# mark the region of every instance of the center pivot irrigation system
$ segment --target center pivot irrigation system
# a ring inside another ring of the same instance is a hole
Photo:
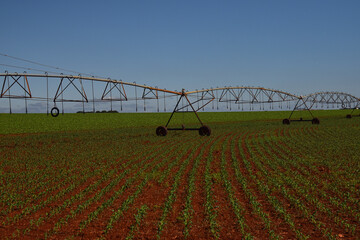
[[[135,107],[137,112],[139,101],[143,101],[144,112],[146,109],[146,100],[155,100],[158,113],[160,109],[160,101],[163,102],[164,111],[166,111],[166,103],[165,99],[176,98],[175,105],[166,125],[157,127],[156,132],[157,136],[166,136],[169,130],[197,130],[202,137],[211,135],[211,129],[203,123],[198,115],[198,111],[202,110],[207,106],[219,111],[219,105],[225,104],[226,108],[231,110],[236,108],[243,111],[245,106],[249,106],[249,110],[254,110],[254,106],[259,106],[261,110],[285,109],[292,110],[289,117],[283,120],[283,124],[289,124],[293,121],[310,121],[314,124],[320,124],[319,119],[312,115],[311,109],[329,106],[345,109],[352,109],[351,113],[347,115],[347,119],[354,116],[354,111],[360,107],[360,99],[347,93],[337,92],[319,92],[304,96],[298,96],[287,92],[259,87],[221,87],[191,91],[172,91],[165,89],[105,78],[65,75],[60,74],[54,75],[44,74],[10,73],[0,73],[2,80],[0,98],[8,98],[10,114],[12,111],[11,99],[23,99],[25,104],[25,112],[28,113],[28,100],[46,102],[47,114],[49,114],[49,108],[51,104],[50,116],[56,117],[60,114],[59,103],[64,114],[64,102],[73,102],[82,103],[83,112],[85,113],[85,103],[92,103],[92,112],[95,112],[95,103],[104,102],[110,102],[112,111],[114,102],[120,102],[121,111],[123,108],[123,102],[135,101]],[[168,127],[174,114],[180,112],[187,112],[194,113],[201,126],[194,128],[187,128],[183,125],[179,127]],[[293,112],[304,110],[310,114],[311,119],[292,119]],[[37,93],[31,92],[30,83],[36,84]]]

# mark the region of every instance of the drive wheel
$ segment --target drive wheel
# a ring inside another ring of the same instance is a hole
[[[57,117],[59,114],[59,109],[57,107],[53,107],[51,110],[51,116],[53,117]]]
[[[199,135],[204,136],[210,136],[211,134],[211,129],[207,126],[205,125],[199,128]]]
[[[290,124],[290,120],[288,119],[283,119],[282,123],[285,125],[289,125]]]
[[[159,136],[166,136],[168,131],[166,127],[162,126],[158,126],[160,127],[157,127],[156,131],[156,135]]]
[[[314,118],[313,120],[312,118],[312,124],[319,124],[320,122],[318,118]]]

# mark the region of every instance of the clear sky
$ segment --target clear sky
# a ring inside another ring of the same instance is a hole
[[[319,91],[343,91],[360,97],[360,1],[305,0],[267,1],[254,0],[248,1],[177,1],[173,0],[121,1],[36,1],[2,0],[0,19],[0,52],[42,63],[96,75],[175,90],[185,88],[189,90],[222,86],[259,86],[282,90],[301,95]],[[0,64],[29,65],[0,56]],[[0,72],[17,70],[0,66]]]

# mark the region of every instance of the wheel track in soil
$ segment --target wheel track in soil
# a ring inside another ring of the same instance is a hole
[[[236,220],[237,218],[229,201],[227,191],[225,190],[221,172],[221,165],[223,146],[227,142],[229,142],[229,139],[232,135],[231,131],[223,134],[219,140],[215,143],[215,147],[209,152],[212,156],[212,160],[210,168],[210,173],[212,176],[212,184],[211,188],[212,192],[212,197],[216,216],[215,220],[219,228],[219,239],[231,239],[235,236],[239,236],[244,237]]]
[[[225,237],[230,237],[228,229],[232,231],[230,232],[235,232],[236,228],[236,224],[232,221],[230,224],[229,223],[227,217],[231,216],[235,217],[230,205],[227,200],[224,196],[226,196],[226,191],[222,187],[222,182],[220,168],[221,159],[222,143],[227,137],[231,135],[231,132],[223,133],[219,139],[213,143],[209,150],[209,154],[207,158],[206,166],[204,175],[205,183],[205,190],[206,194],[205,201],[205,212],[206,218],[209,223],[209,227],[213,238],[217,239],[221,239]]]
[[[206,162],[209,156],[209,153],[212,146],[221,136],[218,135],[215,139],[213,139],[209,145],[207,145],[205,149],[198,167],[198,169],[195,175],[195,182],[194,180],[195,189],[193,193],[192,202],[192,208],[194,212],[191,219],[191,227],[189,230],[189,239],[198,237],[200,239],[212,239],[213,237],[210,230],[210,225],[207,219],[207,215],[205,207],[206,195],[205,186],[205,182]]]
[[[210,139],[205,146],[201,148],[201,150],[199,154],[196,158],[194,165],[189,176],[189,180],[187,181],[188,185],[184,198],[185,198],[185,207],[183,208],[181,217],[183,217],[182,222],[183,226],[183,234],[185,238],[194,237],[199,237],[200,233],[203,234],[207,234],[208,236],[201,235],[202,238],[210,238],[210,233],[208,232],[203,233],[205,228],[206,227],[202,228],[202,233],[200,230],[196,232],[196,235],[193,234],[192,237],[190,234],[194,228],[199,226],[199,223],[196,222],[194,226],[194,218],[200,215],[205,219],[205,208],[202,213],[199,209],[197,212],[194,208],[201,206],[197,204],[196,200],[201,201],[195,198],[205,191],[203,190],[202,185],[198,186],[196,185],[204,182],[197,181],[199,177],[204,176],[204,172],[200,172],[202,166],[204,171],[204,165],[201,165],[201,163],[204,163],[210,149],[213,144],[218,140],[220,136],[215,137],[217,138]]]
[[[194,170],[195,165],[195,161],[198,161],[201,153],[204,153],[204,148],[207,149],[209,145],[216,141],[216,139],[206,139],[196,150],[192,157],[191,161],[188,166],[184,172],[183,177],[180,181],[176,199],[174,202],[172,210],[167,218],[167,225],[161,235],[166,239],[184,238],[184,224],[182,220],[183,216],[182,215],[185,208],[185,204],[187,195],[187,188],[189,180],[190,172]]]

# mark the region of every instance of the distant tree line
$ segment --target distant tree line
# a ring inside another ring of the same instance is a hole
[[[100,111],[96,111],[95,113],[118,113],[119,112],[115,110],[105,111],[107,110],[104,110]],[[84,111],[86,112],[82,111],[78,111],[75,113],[94,113],[93,111]]]

